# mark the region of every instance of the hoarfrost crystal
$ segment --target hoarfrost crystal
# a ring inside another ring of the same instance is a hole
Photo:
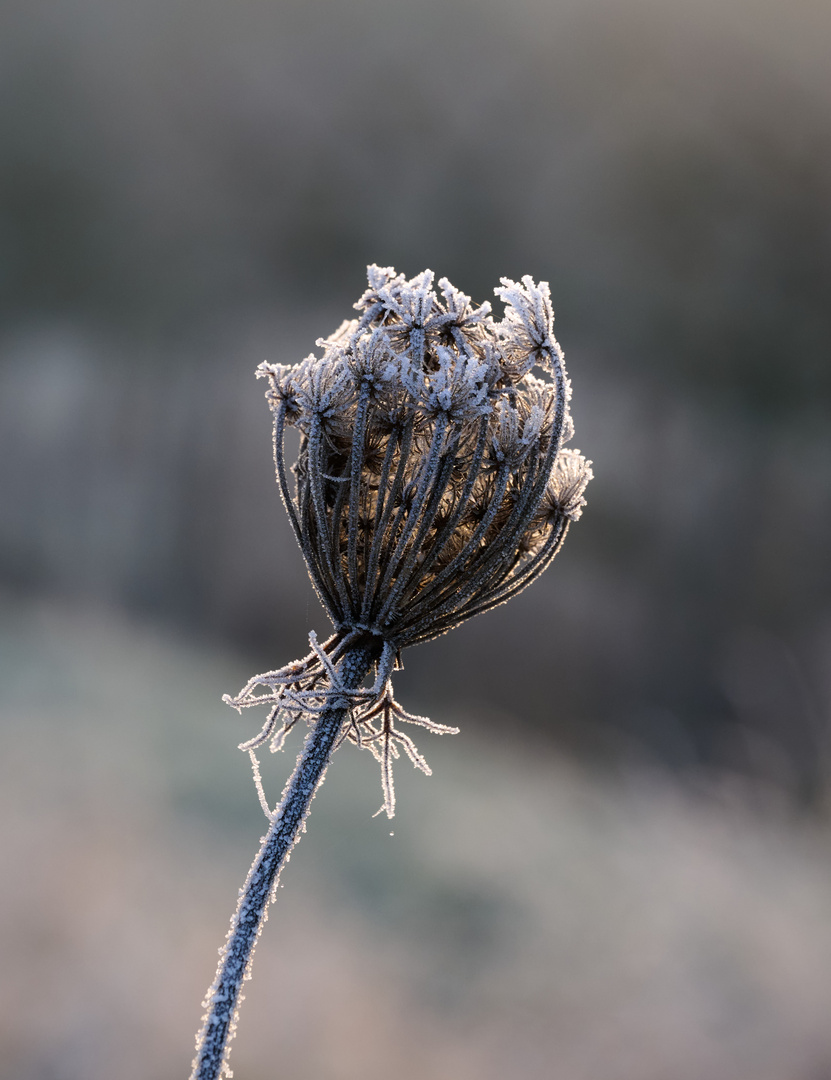
[[[340,737],[370,750],[381,764],[385,811],[394,813],[392,762],[402,749],[415,766],[429,773],[427,763],[399,723],[416,724],[438,734],[457,730],[405,712],[393,697],[391,679],[403,647],[427,641],[515,596],[542,572],[560,549],[571,522],[580,518],[592,464],[565,444],[574,433],[568,407],[571,391],[560,348],[553,335],[549,287],[526,276],[518,283],[505,279],[495,293],[506,304],[503,320],[494,320],[489,303],[474,307],[467,295],[427,271],[408,281],[393,268],[368,267],[368,288],[355,306],[360,315],[317,343],[321,351],[293,367],[264,362],[257,372],[270,383],[267,398],[273,412],[275,463],[283,500],[317,594],[334,624],[335,633],[321,645],[312,633],[307,658],[252,679],[230,703],[233,707],[270,706],[261,734],[246,742],[264,809],[271,816],[261,787],[255,750],[268,743],[275,750],[300,719],[311,723],[335,702],[348,711]],[[371,639],[375,642],[376,676],[373,687],[348,688],[341,685],[336,668],[351,647]],[[285,457],[285,429],[294,426],[302,438],[291,485]]]

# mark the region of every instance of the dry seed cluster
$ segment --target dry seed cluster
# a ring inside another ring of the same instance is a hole
[[[269,741],[275,749],[300,717],[311,721],[341,695],[350,712],[342,737],[370,748],[381,761],[387,814],[394,810],[391,763],[399,745],[419,768],[430,771],[408,736],[395,727],[396,719],[417,723],[439,733],[454,730],[405,713],[393,699],[390,678],[401,648],[431,639],[516,595],[544,570],[559,550],[570,523],[580,517],[591,465],[575,450],[564,447],[574,433],[569,411],[570,388],[561,350],[552,333],[553,316],[547,282],[503,280],[495,294],[506,304],[503,320],[494,320],[489,303],[478,306],[443,278],[435,289],[431,270],[407,280],[391,268],[368,267],[368,288],[355,306],[360,315],[317,343],[321,351],[294,366],[263,363],[257,373],[269,380],[268,400],[274,414],[275,458],[282,496],[316,590],[335,627],[335,634],[321,646],[312,635],[312,652],[302,661],[256,677],[230,703],[238,708],[265,703],[272,707],[262,733],[243,747],[252,751]],[[339,687],[336,664],[352,642],[369,633],[380,641],[379,675],[373,688],[346,691]],[[302,437],[291,488],[285,458],[285,432],[294,426]]]

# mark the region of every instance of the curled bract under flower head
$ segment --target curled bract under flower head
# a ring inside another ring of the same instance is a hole
[[[437,293],[431,270],[407,280],[391,268],[368,267],[368,288],[355,306],[360,317],[343,323],[331,337],[318,341],[323,356],[310,356],[293,368],[264,362],[257,372],[271,383],[267,397],[275,417],[275,458],[283,500],[318,594],[336,628],[331,651],[356,634],[371,634],[384,644],[376,698],[355,706],[349,737],[358,742],[372,729],[371,718],[408,718],[393,701],[388,683],[393,660],[404,646],[426,641],[516,595],[544,570],[560,548],[570,523],[580,518],[591,465],[577,451],[563,448],[574,432],[569,410],[571,390],[555,335],[548,283],[504,279],[495,293],[506,304],[503,319],[495,320],[489,303],[473,306],[469,297],[441,278]],[[291,713],[320,707],[320,681],[331,686],[323,660],[310,662],[318,681],[300,691],[271,681],[276,710],[289,704]],[[302,436],[291,489],[285,457],[285,431],[294,425]],[[267,699],[250,694],[256,682],[233,704],[244,705]]]

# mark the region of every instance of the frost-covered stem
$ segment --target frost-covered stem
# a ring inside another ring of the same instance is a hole
[[[191,1080],[217,1080],[226,1074],[228,1047],[236,1026],[242,983],[249,976],[254,947],[266,917],[268,904],[274,893],[279,873],[297,838],[317,789],[322,781],[335,743],[341,731],[348,707],[342,691],[358,688],[380,653],[380,642],[370,639],[349,649],[342,657],[337,669],[339,686],[332,689],[329,699],[332,704],[322,712],[309,734],[262,846],[249,872],[234,914],[214,982],[206,995],[203,1026],[198,1036]]]

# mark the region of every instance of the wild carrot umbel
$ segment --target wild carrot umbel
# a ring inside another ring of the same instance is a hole
[[[548,284],[504,279],[495,294],[507,305],[502,321],[493,320],[489,303],[474,308],[465,294],[427,271],[408,281],[391,268],[368,267],[368,289],[355,306],[360,315],[317,343],[321,351],[293,367],[263,362],[257,374],[270,382],[266,396],[274,416],[274,457],[282,499],[317,593],[335,628],[323,644],[311,633],[309,655],[283,668],[255,676],[229,703],[237,709],[266,705],[268,715],[260,733],[240,746],[250,754],[259,797],[270,828],[240,896],[214,984],[209,991],[191,1080],[214,1080],[225,1073],[243,980],[249,977],[252,953],[282,866],[295,841],[333,750],[346,740],[371,751],[382,766],[383,810],[392,818],[395,805],[392,764],[402,750],[425,774],[431,770],[401,723],[420,726],[436,734],[458,730],[406,712],[394,699],[391,679],[404,647],[427,641],[515,596],[545,569],[561,547],[570,523],[580,517],[592,469],[577,450],[563,448],[574,432],[569,411],[570,385],[555,338]],[[301,719],[311,728],[279,806],[271,810],[262,787],[256,750],[267,744],[273,752]],[[285,458],[285,433],[290,426],[300,431],[299,457],[289,471]]]

